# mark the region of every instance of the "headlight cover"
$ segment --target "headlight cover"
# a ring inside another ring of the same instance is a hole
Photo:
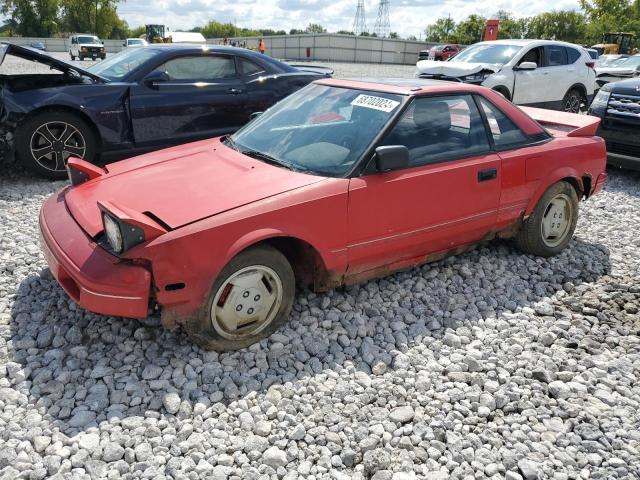
[[[108,214],[103,212],[102,216],[103,218],[104,230],[107,241],[111,249],[116,253],[122,253],[123,249],[123,239],[122,234],[119,223],[113,218]]]
[[[604,116],[605,111],[606,111],[611,94],[611,92],[609,89],[601,88],[596,95],[593,100],[591,104],[589,109],[589,113],[598,116]]]
[[[462,81],[468,83],[482,83],[487,77],[491,75],[491,73],[489,72],[481,72],[473,74],[472,74],[461,78]]]

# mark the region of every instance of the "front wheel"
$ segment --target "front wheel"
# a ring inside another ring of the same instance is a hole
[[[272,247],[264,245],[245,250],[232,259],[218,276],[214,283],[209,296],[198,317],[190,320],[185,325],[185,329],[191,338],[197,343],[208,349],[223,351],[229,351],[241,349],[268,337],[287,321],[292,307],[295,291],[295,279],[292,267],[284,255]]]
[[[68,158],[72,156],[91,161],[95,160],[96,152],[96,141],[94,133],[88,124],[78,116],[72,113],[64,111],[48,111],[34,116],[18,127],[15,138],[16,152],[23,165],[34,172],[48,178],[56,180],[67,178],[66,165]]]
[[[543,195],[529,217],[524,222],[516,237],[516,241],[520,249],[526,253],[544,257],[549,257],[560,253],[567,245],[571,239],[575,230],[578,216],[578,197],[573,186],[564,181],[560,181],[549,188]]]

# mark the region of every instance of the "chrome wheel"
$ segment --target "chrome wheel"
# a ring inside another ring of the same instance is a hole
[[[210,313],[212,325],[216,332],[226,339],[237,340],[252,336],[264,330],[275,318],[283,301],[283,288],[281,279],[273,269],[262,265],[254,265],[240,269],[224,281],[216,293],[213,300]]]
[[[564,241],[571,228],[573,217],[573,206],[568,196],[562,193],[552,198],[546,208],[542,219],[541,226],[542,239],[548,247],[556,247]]]
[[[566,99],[564,109],[566,112],[575,113],[579,113],[581,109],[582,101],[579,95],[575,94],[570,94],[568,98]]]
[[[86,143],[85,139],[78,129],[69,123],[58,121],[45,123],[36,128],[30,139],[30,150],[34,160],[42,167],[48,170],[59,172],[65,170],[67,159],[71,156],[83,158],[86,152]]]

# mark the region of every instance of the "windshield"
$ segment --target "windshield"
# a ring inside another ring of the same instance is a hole
[[[501,65],[509,63],[523,47],[517,45],[499,44],[477,44],[469,47],[459,53],[449,61],[454,62],[485,63]]]
[[[143,45],[143,43],[142,39],[131,39],[127,40],[128,45]]]
[[[99,44],[101,43],[98,37],[92,36],[79,36],[78,39],[78,43],[83,44]]]
[[[311,84],[286,98],[231,136],[230,146],[250,156],[270,160],[292,169],[330,176],[340,176],[350,171],[391,118],[399,109],[404,97],[399,95]]]
[[[95,65],[91,66],[88,70],[95,74],[105,77],[111,80],[118,80],[123,79],[126,75],[151,58],[161,53],[159,49],[141,48],[135,49],[125,49],[118,53]]]

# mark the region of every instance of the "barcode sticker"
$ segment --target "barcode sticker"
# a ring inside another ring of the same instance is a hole
[[[386,112],[390,112],[394,110],[400,103],[400,102],[381,97],[373,96],[369,95],[359,94],[351,103],[351,105],[356,106],[375,109]]]

